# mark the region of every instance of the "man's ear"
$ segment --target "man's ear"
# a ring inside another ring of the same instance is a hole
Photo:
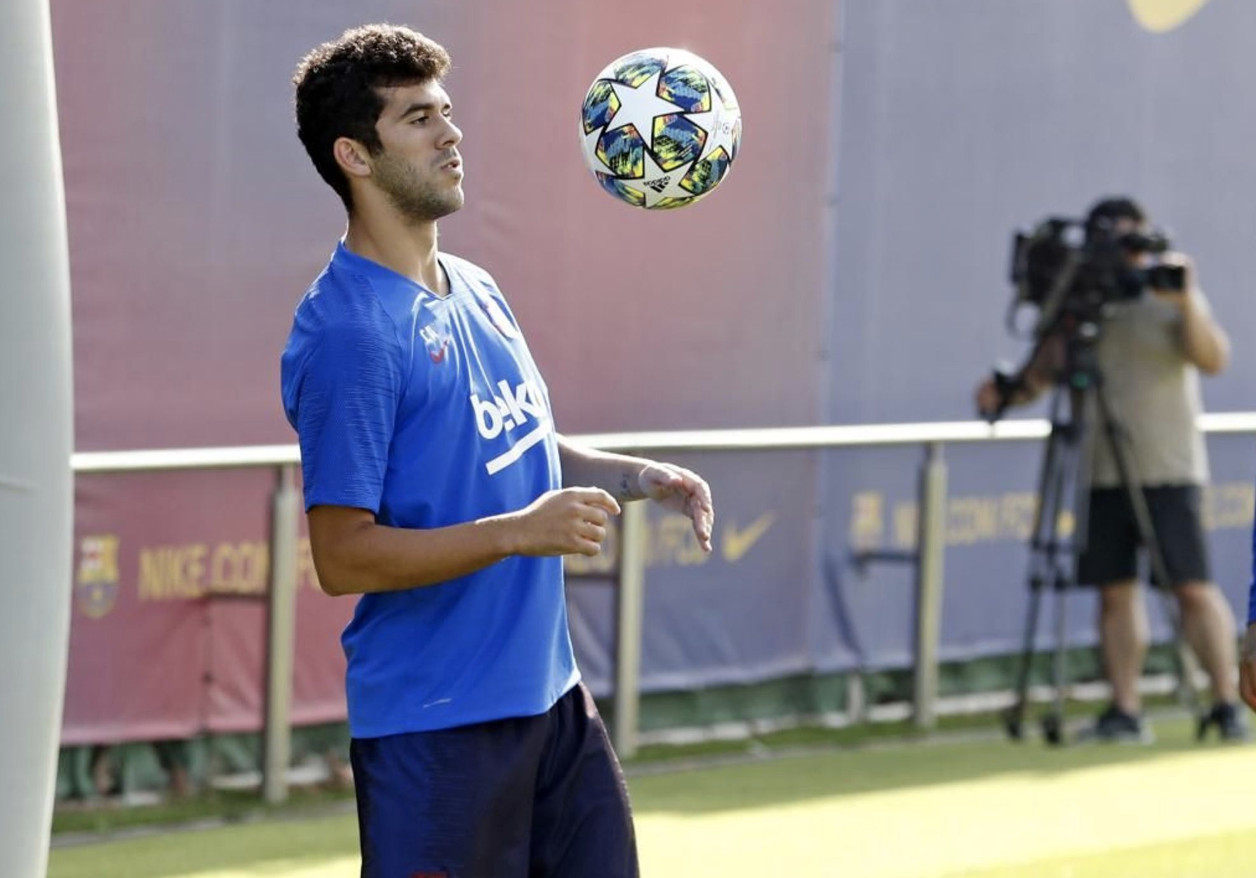
[[[333,144],[333,156],[344,174],[348,177],[366,177],[370,175],[371,169],[368,151],[364,145],[357,141],[346,137],[339,137]]]

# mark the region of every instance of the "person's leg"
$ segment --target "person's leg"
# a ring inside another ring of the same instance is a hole
[[[328,779],[325,783],[329,789],[337,791],[346,791],[353,788],[353,780],[351,768],[342,756],[339,749],[333,746],[327,748],[322,754],[329,773]]]
[[[532,878],[636,878],[639,874],[635,837],[626,784],[603,723],[587,688],[580,683],[551,710],[545,753],[538,779],[532,834]]]
[[[193,788],[188,763],[185,741],[174,739],[154,741],[154,750],[160,766],[167,774],[170,790],[175,798],[185,798],[192,794]]]
[[[1141,698],[1138,687],[1149,643],[1149,627],[1145,605],[1137,582],[1132,579],[1106,583],[1100,589],[1099,627],[1101,652],[1106,676],[1111,686],[1113,704],[1125,714],[1136,715],[1141,711]]]
[[[103,798],[120,792],[120,785],[117,774],[113,766],[112,747],[105,745],[94,745],[91,751],[89,763],[91,776],[94,789],[97,796]]]
[[[1174,589],[1180,612],[1183,636],[1209,676],[1214,701],[1234,704],[1238,699],[1236,676],[1237,662],[1236,640],[1237,625],[1229,603],[1218,587],[1210,582],[1187,582]]]
[[[361,878],[388,878],[420,875],[426,878],[528,878],[533,796],[545,735],[543,717],[529,717],[436,731],[352,740],[350,750],[357,800],[362,858]]]
[[[1209,676],[1214,700],[1224,703],[1235,703],[1238,699],[1236,675],[1238,630],[1234,615],[1226,598],[1212,581],[1202,517],[1202,492],[1198,486],[1179,485],[1155,488],[1148,491],[1149,506],[1168,576],[1178,604],[1182,635]]]
[[[1138,538],[1136,525],[1126,491],[1122,488],[1097,488],[1090,492],[1086,546],[1078,561],[1077,576],[1079,584],[1099,586],[1098,625],[1101,657],[1105,676],[1112,689],[1112,706],[1121,715],[1113,717],[1111,708],[1100,719],[1100,725],[1108,718],[1118,720],[1138,715],[1141,705],[1138,683],[1146,655],[1149,636],[1146,612],[1136,580]],[[1098,728],[1099,736],[1105,736],[1103,728]]]

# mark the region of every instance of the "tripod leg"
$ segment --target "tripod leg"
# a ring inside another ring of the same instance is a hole
[[[1067,553],[1063,542],[1054,536],[1045,546],[1045,563],[1051,587],[1056,594],[1055,611],[1055,641],[1052,665],[1052,684],[1053,692],[1051,708],[1042,718],[1042,727],[1045,740],[1052,745],[1064,744],[1064,708],[1067,690],[1067,659],[1068,637],[1066,611],[1067,593],[1073,582],[1073,559],[1080,541],[1084,545],[1085,533],[1083,529],[1080,539],[1076,531],[1069,540]],[[1071,422],[1061,429],[1064,450],[1055,474],[1055,481],[1051,488],[1051,505],[1053,509],[1053,535],[1058,529],[1059,513],[1065,509],[1070,487],[1076,508],[1079,496],[1077,486],[1083,458],[1082,451],[1087,423],[1079,395],[1071,388],[1068,392]],[[1085,521],[1085,511],[1075,509],[1075,521]],[[1067,555],[1067,564],[1062,562],[1061,555]]]
[[[1006,710],[1003,716],[1005,729],[1009,737],[1015,740],[1023,740],[1023,725],[1028,696],[1029,679],[1033,655],[1043,583],[1040,574],[1032,574],[1030,580],[1030,597],[1023,639],[1023,645],[1018,667],[1015,700],[1012,706]]]
[[[1153,587],[1159,594],[1173,633],[1175,670],[1178,675],[1180,696],[1193,713],[1199,714],[1199,698],[1193,675],[1194,657],[1190,654],[1184,638],[1182,626],[1176,607],[1168,594],[1171,585],[1167,567],[1146,501],[1141,482],[1121,443],[1116,423],[1101,385],[1095,388],[1099,414],[1103,423],[1103,432],[1131,506],[1141,544],[1146,548],[1152,573]]]
[[[1066,590],[1060,587],[1062,580],[1058,569],[1054,576],[1056,587],[1056,617],[1055,646],[1052,675],[1053,695],[1052,709],[1042,720],[1044,737],[1049,744],[1058,745],[1063,744],[1063,726],[1064,704],[1067,681],[1066,656],[1067,650]]]
[[[1060,500],[1064,478],[1070,458],[1075,456],[1075,448],[1070,444],[1072,433],[1068,426],[1058,423],[1063,395],[1057,387],[1051,406],[1052,430],[1046,445],[1038,486],[1038,500],[1031,536],[1028,584],[1030,595],[1018,672],[1014,704],[1003,713],[1005,729],[1012,739],[1019,740],[1023,738],[1024,717],[1028,701],[1028,691],[1043,589],[1050,579],[1054,586],[1053,558],[1056,547]]]

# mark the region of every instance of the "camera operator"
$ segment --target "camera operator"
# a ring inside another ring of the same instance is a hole
[[[1177,267],[1144,275],[1151,278],[1147,291],[1104,304],[1095,355],[1114,423],[1124,427],[1118,438],[1139,479],[1169,577],[1168,584],[1179,606],[1183,634],[1210,677],[1214,704],[1205,719],[1225,740],[1243,740],[1249,736],[1245,721],[1237,709],[1235,618],[1226,598],[1212,581],[1201,517],[1201,492],[1209,477],[1204,439],[1195,423],[1201,407],[1198,373],[1217,374],[1227,366],[1230,343],[1196,284],[1192,262],[1182,254],[1166,252],[1155,258],[1142,243],[1152,234],[1144,211],[1135,201],[1124,197],[1103,199],[1090,210],[1085,227],[1088,245],[1100,234],[1123,243],[1123,260],[1130,269],[1146,269],[1156,264]],[[1112,702],[1098,717],[1086,736],[1106,741],[1149,741],[1153,737],[1142,717],[1138,684],[1148,647],[1149,627],[1136,576],[1140,532],[1115,459],[1098,423],[1089,435],[1088,536],[1076,570],[1079,584],[1098,586],[1100,647],[1106,677],[1112,688]],[[1064,329],[1054,328],[1028,363],[1010,382],[985,381],[977,390],[977,410],[993,420],[1006,406],[1030,403],[1059,380],[1065,351]]]

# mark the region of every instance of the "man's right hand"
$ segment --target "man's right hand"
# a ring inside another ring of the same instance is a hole
[[[1256,622],[1248,626],[1245,632],[1240,649],[1240,694],[1243,700],[1252,710],[1256,711]]]
[[[988,420],[992,419],[998,414],[1002,401],[995,380],[987,377],[977,388],[975,395],[976,409],[980,415]]]
[[[606,536],[606,526],[610,516],[619,514],[621,510],[613,496],[600,488],[586,487],[572,487],[547,492],[513,516],[514,538],[517,548],[513,554],[540,556],[578,554],[593,556],[598,554]]]

